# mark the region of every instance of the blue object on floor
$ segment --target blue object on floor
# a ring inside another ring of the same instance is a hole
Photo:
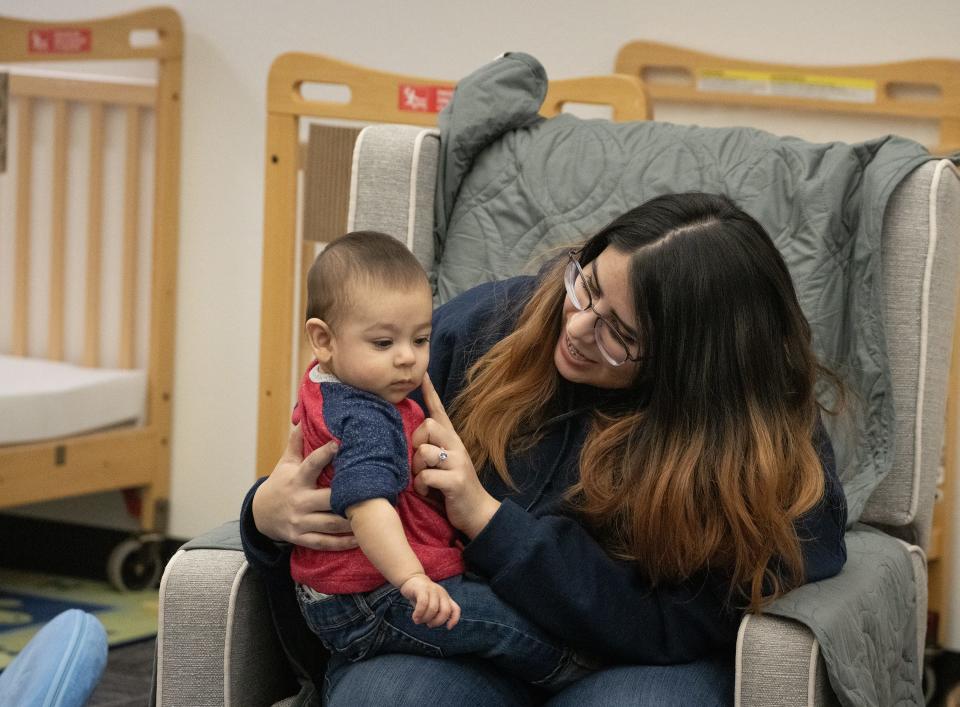
[[[38,632],[0,675],[0,705],[17,705],[21,707],[82,707],[90,696],[100,679],[106,664],[108,647],[106,632],[98,619],[91,614],[77,609],[70,609],[59,614]]]

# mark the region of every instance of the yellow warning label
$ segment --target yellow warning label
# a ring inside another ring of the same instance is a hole
[[[734,70],[701,69],[697,71],[697,89],[706,92],[734,93],[790,97],[860,103],[872,103],[876,101],[877,85],[876,80],[812,74]]]

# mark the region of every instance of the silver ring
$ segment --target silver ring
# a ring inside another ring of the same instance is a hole
[[[442,447],[440,448],[437,465],[447,460],[449,456],[447,451]]]

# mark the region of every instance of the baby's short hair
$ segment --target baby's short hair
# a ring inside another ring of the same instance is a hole
[[[317,256],[308,273],[306,319],[319,318],[332,325],[349,304],[349,299],[356,286],[363,285],[396,289],[424,286],[429,288],[429,281],[424,270],[413,254],[397,239],[384,233],[372,231],[359,231],[349,233],[333,241]]]

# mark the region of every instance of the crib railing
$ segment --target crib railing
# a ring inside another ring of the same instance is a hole
[[[123,82],[74,77],[13,73],[9,80],[11,103],[16,115],[14,170],[15,174],[15,221],[12,329],[9,350],[13,355],[40,356],[53,360],[66,360],[68,195],[77,190],[86,207],[85,233],[70,233],[85,238],[85,264],[83,269],[82,348],[74,358],[85,366],[103,365],[102,347],[112,345],[116,348],[110,360],[122,369],[138,366],[136,313],[139,296],[139,252],[149,241],[148,229],[140,229],[142,155],[152,140],[144,135],[143,122],[153,116],[157,95],[155,82]],[[119,276],[115,296],[120,302],[118,338],[103,342],[102,305],[106,281],[104,277],[104,208],[121,209],[122,240]],[[31,264],[39,234],[32,216],[37,198],[48,200],[50,219],[48,239],[48,297],[45,312],[37,312],[31,297]],[[52,158],[43,180],[35,179],[39,167],[35,153],[37,111],[45,107],[53,107]],[[108,143],[123,144],[122,200],[108,201],[105,192],[104,154]],[[77,147],[70,139],[81,112],[87,121],[85,173],[83,180],[71,180],[71,153]],[[47,339],[45,347],[30,346],[30,319],[39,315],[47,320]],[[108,134],[107,115],[112,112],[122,113],[122,123],[110,132],[124,132],[122,136]],[[44,189],[35,195],[38,180]]]

